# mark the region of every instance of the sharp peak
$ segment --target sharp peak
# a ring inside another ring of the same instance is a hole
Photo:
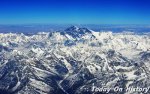
[[[73,25],[64,30],[67,31],[76,31],[84,29],[89,30],[88,28],[75,26],[76,25]]]
[[[68,28],[78,28],[78,26],[73,25]]]
[[[78,27],[73,25],[74,26],[71,26],[66,29],[65,30],[65,31],[69,31],[78,30],[79,28]]]

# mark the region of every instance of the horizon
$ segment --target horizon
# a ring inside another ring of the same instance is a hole
[[[8,24],[12,25],[19,24],[110,24],[114,25],[119,24],[127,24],[131,25],[136,24],[142,25],[144,24],[149,25],[150,23],[150,5],[149,7],[150,1],[148,0],[1,0],[0,3],[0,24]]]
[[[140,34],[149,32],[150,28],[150,25],[141,25],[137,24],[139,25],[131,24],[133,25],[125,24],[127,25],[119,24],[112,25],[110,24],[79,24],[81,25],[77,24],[21,24],[13,25],[15,24],[11,25],[13,24],[9,25],[0,25],[0,33],[23,33],[28,34],[32,32],[32,34],[35,34],[39,32],[51,32],[62,31],[73,26],[76,26],[80,28],[85,28],[98,32],[103,32],[101,31],[109,32],[107,31],[116,32],[131,32],[138,33]]]

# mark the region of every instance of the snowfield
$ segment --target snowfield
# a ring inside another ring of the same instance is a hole
[[[55,32],[40,32],[36,34],[28,36],[22,33],[21,34],[9,33],[3,34],[2,32],[0,35],[0,94],[88,94],[99,93],[104,94],[107,92],[95,92],[91,90],[93,83],[97,87],[102,87],[113,88],[117,86],[125,89],[131,87],[135,87],[145,88],[150,86],[150,35],[148,34],[141,35],[134,33],[124,33],[102,32],[96,32],[92,30],[85,28],[79,28],[75,26],[72,26],[63,31]],[[126,91],[124,90],[120,92],[110,91],[109,94],[143,94],[143,92],[135,91]],[[150,94],[150,90],[145,93]]]

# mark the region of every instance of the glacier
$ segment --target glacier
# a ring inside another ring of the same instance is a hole
[[[139,34],[126,32],[122,32],[115,33],[110,31],[108,32],[98,32],[85,28],[80,28],[76,26],[72,26],[64,30],[51,32],[40,32],[36,34],[30,35],[31,36],[21,33],[0,33],[0,94],[107,94],[105,93],[114,94],[142,94],[146,92],[142,91],[126,91],[127,88],[134,88],[138,87],[143,88],[150,87],[150,34]],[[119,87],[124,90],[116,92],[112,90],[108,92],[104,92],[92,91],[93,86],[101,88],[112,88]],[[149,89],[146,94],[150,93]]]

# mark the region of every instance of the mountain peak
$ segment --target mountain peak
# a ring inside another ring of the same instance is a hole
[[[76,26],[71,26],[64,31],[78,31],[79,28]]]
[[[86,34],[91,34],[91,31],[89,29],[85,28],[79,28],[76,26],[72,26],[66,29],[62,32],[60,33],[63,35],[66,33],[67,34],[73,37],[73,38],[77,38],[78,36],[78,38]]]

